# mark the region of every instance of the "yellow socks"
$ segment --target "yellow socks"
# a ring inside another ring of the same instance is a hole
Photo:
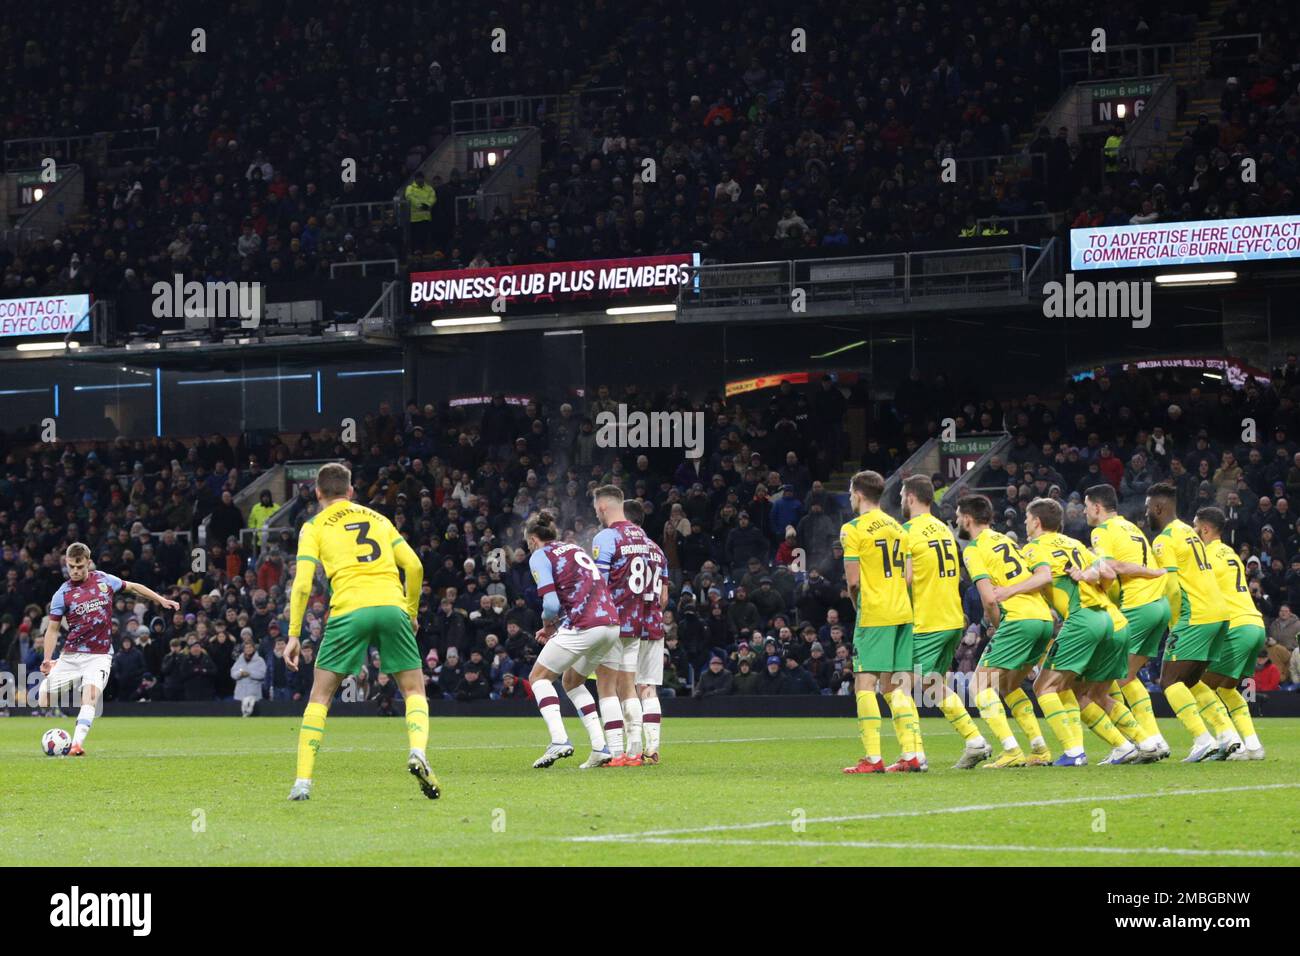
[[[1018,749],[1018,745],[1011,731],[1002,702],[994,688],[985,688],[978,694],[976,702],[981,716],[988,725],[990,729],[1005,750],[1011,750]]]
[[[1034,712],[1033,704],[1026,692],[1021,688],[1017,688],[1010,693],[1006,695],[1006,703],[1010,708],[1014,718],[1031,743],[1042,736],[1041,728]]]
[[[1226,708],[1229,716],[1243,741],[1255,738],[1256,733],[1247,703],[1239,691],[1235,688],[1219,688],[1216,693]]]
[[[1138,721],[1121,696],[1117,698],[1111,694],[1112,702],[1108,715],[1115,726],[1123,736],[1129,740],[1139,744],[1149,739],[1149,735]]]
[[[1038,700],[1047,722],[1064,749],[1068,751],[1073,748],[1073,738],[1068,710],[1060,695],[1053,693],[1038,694]]]
[[[1165,696],[1176,716],[1195,740],[1208,734],[1206,726],[1197,708],[1197,702],[1192,692],[1181,682],[1176,682],[1164,690]]]
[[[919,755],[924,754],[919,725],[919,714],[911,695],[899,688],[893,691],[890,697],[890,704],[892,719],[902,755]]]
[[[1145,686],[1140,679],[1135,678],[1122,687],[1122,695],[1134,717],[1148,736],[1157,736],[1160,732],[1155,718],[1149,693]]]
[[[979,730],[960,697],[950,690],[940,705],[940,709],[955,731],[961,735],[965,741],[970,741],[980,736]]]
[[[1074,691],[1068,689],[1059,693],[1059,697],[1066,710],[1071,736],[1072,748],[1076,750],[1083,750],[1083,728],[1080,713],[1080,706]]]
[[[1104,710],[1096,702],[1088,704],[1082,711],[1081,716],[1082,722],[1099,737],[1113,748],[1123,747],[1127,743],[1126,739],[1119,731]]]
[[[1227,733],[1235,732],[1234,726],[1223,703],[1212,689],[1202,681],[1197,683],[1191,690],[1203,719],[1209,726],[1213,734],[1217,737]]]
[[[428,704],[426,696],[422,694],[410,694],[405,699],[405,716],[410,750],[417,750],[423,753],[427,745],[429,730]]]
[[[323,739],[325,723],[328,710],[327,705],[308,703],[304,713],[299,737],[297,763],[297,778],[301,780],[311,780],[316,754]]]
[[[880,742],[880,730],[881,714],[876,692],[858,690],[856,695],[858,727],[864,752],[868,758],[879,759],[881,751]]]

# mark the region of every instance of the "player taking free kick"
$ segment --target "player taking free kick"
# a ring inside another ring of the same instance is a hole
[[[115,594],[122,590],[143,597],[169,610],[177,609],[178,603],[161,596],[149,588],[94,569],[90,559],[90,548],[78,541],[68,546],[65,557],[69,577],[52,597],[44,639],[44,658],[40,670],[46,676],[38,688],[39,707],[51,707],[51,695],[80,681],[83,695],[69,755],[84,756],[83,744],[95,719],[99,698],[110,675],[112,656],[112,608]],[[53,655],[62,623],[66,617],[69,632],[60,657],[54,661]]]
[[[441,792],[424,753],[428,737],[428,707],[415,630],[423,573],[419,558],[384,515],[352,502],[351,472],[340,463],[323,464],[316,475],[315,492],[322,509],[301,528],[290,607],[289,636],[284,656],[288,668],[297,670],[303,615],[311,595],[315,568],[320,566],[330,586],[330,611],[315,664],[314,681],[300,731],[296,778],[288,799],[309,800],[315,758],[323,737],[328,708],[346,675],[354,674],[363,666],[370,646],[378,646],[384,671],[392,674],[404,698],[409,747],[408,769],[429,799],[437,799]],[[398,573],[399,566],[405,578],[405,591]]]

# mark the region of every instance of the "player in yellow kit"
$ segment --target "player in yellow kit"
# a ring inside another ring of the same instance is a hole
[[[1196,763],[1218,755],[1221,747],[1206,729],[1205,718],[1220,726],[1227,713],[1217,713],[1224,705],[1201,679],[1212,659],[1220,652],[1229,627],[1229,610],[1221,594],[1203,542],[1195,530],[1176,516],[1176,490],[1172,484],[1161,482],[1150,487],[1146,503],[1148,518],[1155,533],[1152,544],[1157,560],[1166,571],[1166,592],[1171,608],[1171,631],[1162,663],[1160,682],[1172,710],[1194,739],[1186,763]],[[1223,747],[1230,746],[1230,741],[1224,739]]]
[[[1115,635],[1116,623],[1123,627],[1125,620],[1103,594],[1105,568],[1097,562],[1082,543],[1060,532],[1064,515],[1060,503],[1050,498],[1036,498],[1028,505],[1025,528],[1030,539],[1022,551],[1030,561],[1048,563],[1052,580],[1049,595],[1062,623],[1035,683],[1035,691],[1046,720],[1065,749],[1055,766],[1083,766],[1088,763],[1083,744],[1083,706],[1090,709],[1089,727],[1113,745],[1107,763],[1125,763],[1137,758],[1137,750],[1117,732],[1103,709],[1080,701],[1078,693],[1099,680],[1099,674],[1118,673],[1125,663],[1125,647]],[[1025,582],[997,589],[999,599],[1026,591]]]
[[[909,575],[914,615],[913,630],[913,679],[922,681],[927,700],[936,701],[941,711],[965,742],[964,753],[956,765],[957,769],[970,769],[991,756],[991,748],[974,723],[963,701],[945,682],[966,625],[960,590],[961,563],[959,545],[949,526],[930,512],[935,498],[933,484],[928,476],[916,475],[902,481],[902,511],[910,556]]]
[[[384,515],[352,502],[351,472],[341,464],[331,463],[319,468],[314,489],[321,508],[300,530],[295,577],[291,593],[289,636],[284,657],[289,668],[297,670],[303,614],[312,591],[315,569],[322,569],[330,589],[330,612],[315,664],[314,681],[300,731],[297,774],[289,799],[309,800],[315,756],[322,740],[327,711],[345,676],[361,670],[371,645],[378,647],[384,672],[392,674],[404,697],[409,747],[408,768],[427,797],[435,800],[441,793],[425,756],[428,734],[428,707],[415,630],[423,573],[419,558]]]
[[[1250,593],[1244,568],[1239,556],[1220,539],[1227,518],[1218,507],[1205,507],[1197,512],[1193,525],[1206,547],[1206,554],[1230,613],[1228,632],[1219,651],[1208,663],[1204,683],[1214,691],[1224,705],[1243,746],[1231,748],[1232,738],[1228,736],[1228,746],[1220,749],[1224,760],[1264,760],[1264,750],[1255,731],[1247,703],[1237,688],[1242,680],[1253,675],[1256,657],[1266,645],[1265,622]]]
[[[1149,693],[1137,674],[1158,651],[1169,621],[1169,605],[1165,593],[1164,570],[1158,566],[1146,536],[1137,525],[1117,513],[1118,501],[1114,487],[1107,482],[1088,488],[1085,494],[1085,507],[1088,523],[1092,526],[1091,539],[1092,551],[1117,574],[1120,608],[1127,622],[1128,664],[1125,676],[1109,690],[1115,703],[1109,714],[1121,731],[1130,729],[1119,705],[1124,703],[1137,723],[1137,731],[1130,736],[1139,745],[1152,740],[1161,760],[1171,751],[1156,722]]]
[[[1004,750],[997,759],[984,765],[985,770],[1048,765],[1052,758],[1022,684],[1048,650],[1052,636],[1052,611],[1039,589],[1051,583],[1050,569],[1045,562],[1031,563],[1011,538],[991,528],[992,504],[983,494],[963,498],[957,506],[957,525],[968,542],[961,553],[964,564],[978,592],[991,636],[975,671],[976,703],[981,715]],[[1010,728],[1003,703],[1004,697],[1016,720],[1030,740],[1031,753],[1027,758]],[[1000,601],[994,598],[997,588],[1025,581],[1027,592]]]
[[[920,772],[926,768],[917,708],[911,696],[913,652],[913,611],[908,588],[907,531],[879,507],[885,480],[875,471],[861,471],[853,477],[850,487],[850,505],[857,516],[841,527],[846,584],[856,609],[853,662],[860,736],[865,754],[854,767],[845,768],[845,773]],[[880,712],[876,694],[886,695],[901,750],[900,759],[886,768],[880,755]]]

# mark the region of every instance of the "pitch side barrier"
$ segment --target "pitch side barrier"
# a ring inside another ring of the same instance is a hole
[[[856,715],[853,696],[756,696],[746,695],[696,699],[688,697],[661,698],[662,713],[669,718],[702,717],[852,718]],[[106,702],[103,714],[112,717],[235,717],[241,715],[240,702],[231,700],[205,702]],[[460,702],[429,698],[430,717],[537,717],[536,704],[530,700]],[[1300,694],[1279,691],[1260,696],[1250,707],[1256,717],[1300,717]],[[300,717],[306,702],[258,700],[253,716]],[[336,703],[330,707],[330,716],[379,716],[374,702]],[[1172,717],[1173,713],[1160,692],[1152,691],[1151,696],[1157,717]],[[936,708],[920,707],[921,716],[938,718],[944,715]],[[577,715],[567,700],[561,700],[566,717]],[[393,715],[400,715],[402,707],[396,706]]]

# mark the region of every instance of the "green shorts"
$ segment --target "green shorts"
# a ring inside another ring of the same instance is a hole
[[[1122,681],[1126,678],[1128,671],[1128,658],[1131,645],[1127,626],[1114,633],[1112,619],[1112,630],[1098,646],[1082,675],[1083,680],[1089,683],[1101,682]]]
[[[1122,611],[1129,624],[1126,630],[1128,637],[1128,654],[1152,659],[1157,656],[1161,640],[1167,628],[1170,615],[1170,609],[1167,597],[1162,597],[1156,601]]]
[[[340,674],[356,674],[365,665],[369,649],[373,646],[379,649],[382,671],[389,674],[421,668],[421,660],[410,617],[404,608],[391,605],[358,608],[341,616],[331,615],[326,625],[314,667]]]
[[[913,665],[913,624],[906,623],[896,625],[861,627],[855,629],[853,637],[854,656],[853,666],[855,673],[910,672]]]
[[[1171,632],[1165,651],[1165,660],[1171,662],[1185,661],[1208,662],[1217,655],[1226,637],[1228,630],[1228,621],[1222,621],[1198,625],[1181,624]]]
[[[1098,649],[1103,643],[1113,638],[1113,621],[1103,608],[1081,607],[1069,614],[1058,633],[1056,639],[1044,665],[1045,669],[1081,675],[1086,671]]]
[[[1047,650],[1052,638],[1053,622],[1046,620],[1023,619],[1001,622],[985,649],[979,663],[979,668],[1013,671],[1036,665]]]
[[[964,633],[964,629],[951,629],[915,634],[913,640],[913,669],[924,675],[933,673],[946,674],[954,660],[956,649]]]
[[[1213,673],[1239,680],[1253,675],[1257,657],[1266,644],[1266,632],[1263,626],[1250,624],[1229,628],[1225,638],[1214,657],[1209,661],[1208,670]]]

